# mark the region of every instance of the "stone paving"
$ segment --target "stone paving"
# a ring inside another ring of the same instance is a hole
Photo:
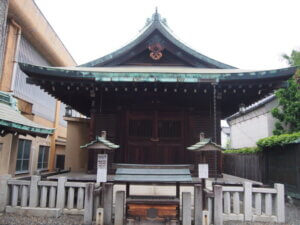
[[[14,215],[10,214],[0,214],[0,225],[83,225],[83,216],[73,215],[64,215],[58,218],[31,217]],[[292,203],[290,202],[286,204],[286,221],[285,225],[300,225],[300,205],[297,201]],[[270,225],[276,223],[257,223],[249,222],[245,223],[229,221],[224,223],[224,225]],[[149,221],[146,221],[140,224],[143,225],[158,225],[163,223],[157,223]]]
[[[64,215],[58,218],[49,218],[37,217],[21,216],[9,214],[0,214],[0,225],[83,225],[83,216],[73,215]],[[165,186],[147,186],[149,187],[141,186],[133,186],[133,190],[136,194],[145,195],[143,194],[160,195],[174,195],[176,191],[175,192],[175,187]],[[293,201],[290,199],[286,204],[286,225],[300,225],[300,201]],[[224,225],[269,225],[273,223],[254,223],[250,222],[246,223],[236,222],[231,221],[229,222],[224,222]],[[227,182],[231,181],[235,178],[234,182],[239,182],[244,181],[244,179],[233,177],[229,175],[224,175],[222,182]],[[191,192],[193,198],[193,187],[181,187],[180,192]],[[159,225],[164,223],[159,223],[151,221],[145,221],[139,224],[144,225]],[[125,190],[125,185],[116,185],[114,188],[114,192],[118,190]]]

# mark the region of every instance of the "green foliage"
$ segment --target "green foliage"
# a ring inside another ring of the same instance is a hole
[[[275,128],[273,132],[274,135],[278,135],[286,133],[291,133],[300,131],[300,88],[299,83],[297,78],[299,78],[300,70],[298,70],[293,78],[289,79],[288,84],[288,88],[284,89],[282,88],[275,92],[276,97],[279,101],[279,106],[271,110],[271,112],[274,118],[278,119],[278,122],[275,123]],[[293,49],[291,56],[283,55],[283,58],[287,60],[288,63],[292,66],[300,66],[300,52]]]
[[[300,51],[294,50],[293,50],[291,54],[291,56],[286,55],[288,54],[283,54],[282,57],[284,59],[288,62],[289,65],[294,66],[300,66]]]
[[[280,89],[274,93],[279,101],[279,106],[271,110],[271,112],[274,118],[278,119],[278,121],[275,125],[275,128],[273,132],[274,135],[278,135],[286,133],[291,133],[300,131],[300,88],[298,84],[295,79],[291,78],[288,82],[289,86],[285,89]]]
[[[253,154],[269,149],[273,147],[281,146],[292,143],[293,142],[299,139],[300,139],[300,132],[296,132],[298,133],[286,134],[276,135],[269,137],[261,139],[256,143],[257,145],[257,147],[252,147],[237,149],[232,149],[223,151],[223,153],[227,154],[231,153],[240,154]]]
[[[269,137],[261,139],[256,143],[259,149],[268,149],[272,147],[281,146],[291,143],[296,140],[300,138],[300,132],[295,133],[289,134],[276,135]]]
[[[261,149],[257,147],[247,147],[249,148],[244,148],[238,149],[226,150],[222,152],[227,154],[229,153],[242,154],[252,154],[257,153],[261,151]]]

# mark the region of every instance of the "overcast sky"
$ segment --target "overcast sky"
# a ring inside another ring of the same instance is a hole
[[[204,1],[200,0],[191,1],[161,0],[72,0],[34,0],[78,64],[84,63],[107,54],[121,47],[136,37],[145,24],[146,19],[152,15],[157,5],[160,14],[167,19],[168,26],[181,41],[203,54],[227,64],[245,69],[268,69],[286,67],[287,63],[280,58],[282,53],[290,54],[292,49],[300,49],[300,0],[208,0]]]

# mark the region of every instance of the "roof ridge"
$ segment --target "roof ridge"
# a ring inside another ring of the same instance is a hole
[[[209,57],[204,55],[190,47],[179,39],[168,26],[165,18],[162,19],[161,15],[157,11],[152,15],[152,19],[148,18],[145,25],[137,37],[126,45],[108,54],[101,57],[77,66],[80,67],[94,67],[97,65],[105,65],[105,63],[109,62],[125,53],[143,41],[156,30],[157,30],[166,38],[176,46],[189,54],[199,60],[208,64],[215,66],[216,68],[229,69],[236,69],[236,67],[231,66],[227,64],[220,62]]]

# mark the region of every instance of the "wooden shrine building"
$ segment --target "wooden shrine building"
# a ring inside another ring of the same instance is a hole
[[[66,162],[66,167],[70,167],[74,170],[85,171],[93,167],[93,161],[90,156],[90,165],[88,165],[88,150],[80,147],[94,140],[103,131],[107,131],[107,140],[120,147],[114,150],[113,163],[152,164],[194,164],[194,152],[186,149],[199,141],[199,134],[202,132],[216,144],[220,144],[220,120],[230,115],[238,110],[240,104],[250,104],[270,93],[275,89],[282,87],[286,84],[286,80],[294,74],[296,68],[292,67],[280,69],[259,71],[251,70],[242,70],[215,60],[199,53],[179,41],[170,30],[165,20],[156,12],[148,21],[138,37],[127,45],[110,54],[82,65],[74,67],[54,67],[42,66],[19,63],[20,68],[28,75],[27,82],[39,86],[48,93],[87,117],[78,119],[84,122],[84,128],[77,126],[78,131],[73,139],[68,129],[68,141],[72,142],[72,148],[67,149]],[[70,119],[69,123],[76,121]],[[68,161],[68,157],[73,159]]]

